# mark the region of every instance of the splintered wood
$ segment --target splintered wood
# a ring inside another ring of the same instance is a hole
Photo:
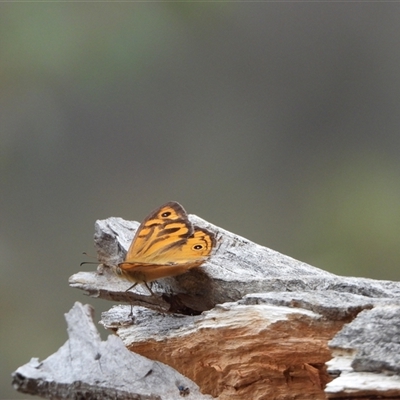
[[[326,370],[325,364],[331,357],[327,343],[342,326],[343,322],[327,320],[320,315],[308,310],[266,305],[240,305],[236,303],[227,303],[197,317],[177,317],[158,314],[152,311],[136,310],[134,326],[118,326],[118,322],[124,319],[123,314],[127,312],[126,308],[116,307],[103,315],[103,324],[110,329],[114,329],[129,349],[148,358],[160,361],[172,367],[198,384],[203,392],[223,400],[232,399],[266,399],[293,398],[304,392],[311,399],[325,399],[324,388],[326,383],[331,380]],[[153,320],[151,325],[145,323],[149,319]],[[156,326],[162,326],[166,328],[160,331]]]
[[[115,218],[95,222],[95,242],[101,264],[97,271],[80,272],[70,277],[70,285],[92,296],[133,305],[133,316],[129,315],[132,307],[119,305],[102,315],[102,324],[115,333],[105,342],[100,342],[98,333],[81,307],[76,305],[67,319],[70,339],[59,351],[42,362],[34,360],[17,370],[13,376],[15,389],[49,398],[99,398],[177,400],[183,397],[188,399],[251,400],[301,400],[387,398],[400,400],[400,283],[360,278],[340,277],[298,261],[215,226],[191,214],[190,222],[215,234],[217,243],[211,258],[200,267],[176,277],[157,280],[152,285],[153,296],[141,284],[127,292],[130,283],[112,274],[113,267],[123,260],[138,224]]]

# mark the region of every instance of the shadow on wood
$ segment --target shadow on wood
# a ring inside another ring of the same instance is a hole
[[[44,371],[39,361],[32,361],[14,372],[14,385],[18,389],[48,397],[53,387],[61,394],[76,393],[79,385],[96,397],[97,390],[112,390],[140,398],[201,398],[269,400],[284,399],[368,398],[373,397],[400,398],[399,360],[400,326],[400,283],[368,279],[337,276],[256,244],[191,215],[192,223],[214,232],[220,242],[210,260],[200,267],[177,277],[157,280],[151,287],[156,296],[149,296],[147,289],[137,285],[133,291],[125,292],[131,284],[114,275],[109,267],[122,261],[138,224],[115,218],[95,222],[95,240],[101,265],[96,272],[78,272],[70,278],[70,286],[83,290],[91,296],[134,304],[134,319],[129,316],[130,306],[117,305],[102,316],[102,324],[119,336],[101,343],[89,322],[82,326],[77,319],[67,323],[75,338],[43,362],[53,382],[44,386]],[[133,367],[129,388],[126,380],[112,382],[102,375],[108,368],[119,378],[120,372]],[[121,364],[107,352],[127,352],[126,348],[131,350],[131,356],[144,358],[128,358]],[[73,365],[65,357],[73,353],[76,364],[89,366],[80,374],[72,373]],[[65,360],[67,374],[52,369],[51,359]],[[154,381],[147,380],[150,375],[162,380],[164,389],[157,391]],[[138,388],[143,382],[147,390],[141,392]],[[84,345],[78,343],[78,337],[82,338]],[[92,348],[87,341],[93,341]]]

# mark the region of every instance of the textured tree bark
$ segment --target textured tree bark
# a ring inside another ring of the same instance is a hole
[[[399,358],[400,334],[399,307],[400,283],[359,278],[340,277],[306,264],[267,248],[260,246],[191,215],[190,219],[196,225],[209,229],[217,235],[218,245],[209,261],[183,275],[159,280],[152,284],[153,297],[141,284],[126,293],[130,283],[114,275],[109,267],[123,260],[138,224],[115,218],[95,222],[95,242],[101,264],[97,272],[80,272],[70,277],[70,286],[84,290],[90,296],[133,304],[133,318],[129,315],[131,306],[116,305],[101,317],[103,325],[115,333],[134,356],[144,356],[147,363],[161,362],[157,368],[172,367],[179,378],[170,378],[161,392],[152,387],[145,393],[117,382],[107,388],[136,396],[160,396],[155,398],[204,398],[208,395],[220,399],[284,399],[369,398],[373,397],[400,398]],[[15,387],[41,387],[30,373],[39,369],[32,362],[14,372]],[[96,393],[102,382],[110,382],[94,367],[79,384],[89,388],[87,393]],[[142,367],[139,362],[125,361],[123,370],[132,362],[136,376],[145,376],[150,367]],[[46,387],[62,384],[73,388],[77,383],[73,378],[60,382],[58,375]],[[69,329],[77,329],[83,336],[89,325],[71,327],[69,321]],[[112,361],[114,375],[120,371],[119,363]],[[82,347],[74,353],[77,359],[86,350]],[[68,347],[80,345],[70,339]]]
[[[199,391],[198,386],[172,368],[159,362],[150,360],[127,350],[121,341],[115,335],[110,335],[106,341],[102,341],[94,324],[92,315],[93,310],[89,305],[84,306],[77,302],[66,315],[69,339],[58,351],[42,362],[34,359],[16,370],[13,374],[13,385],[19,391],[52,399],[113,399],[158,400],[163,399],[174,400],[186,395],[190,398],[197,399],[211,399],[210,396],[202,395]]]

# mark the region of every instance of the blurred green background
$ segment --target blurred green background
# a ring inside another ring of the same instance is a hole
[[[392,3],[85,3],[2,3],[0,7],[0,122],[1,214],[0,237],[0,399],[30,397],[13,391],[10,373],[33,357],[45,358],[57,350],[67,338],[64,316],[76,300],[96,306],[96,317],[113,303],[87,298],[81,292],[68,287],[68,277],[79,271],[84,251],[94,254],[92,241],[94,220],[114,216],[140,220],[156,207],[169,200],[179,200],[188,211],[258,243],[337,274],[398,280],[400,219],[400,4]]]

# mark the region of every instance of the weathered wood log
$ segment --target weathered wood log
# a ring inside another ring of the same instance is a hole
[[[209,223],[194,215],[190,215],[190,220],[196,225],[207,229],[215,233],[218,239],[218,244],[212,257],[200,267],[191,270],[187,273],[176,277],[161,279],[153,283],[152,290],[160,296],[151,296],[146,288],[141,285],[128,292],[124,292],[131,284],[115,275],[108,266],[116,265],[123,260],[139,223],[125,221],[120,218],[113,218],[97,221],[95,225],[95,243],[98,253],[100,265],[97,272],[80,272],[70,277],[70,286],[81,289],[91,296],[116,301],[123,301],[156,309],[189,314],[198,314],[213,307],[217,304],[241,299],[245,294],[278,291],[318,291],[333,290],[339,292],[348,292],[374,298],[400,296],[400,284],[395,282],[337,276],[299,261],[268,248],[256,244],[248,240]]]
[[[159,400],[164,399],[175,400],[183,396],[188,399],[211,399],[210,396],[202,395],[199,391],[198,386],[172,368],[159,362],[150,360],[127,350],[119,339],[115,335],[110,335],[107,340],[103,342],[93,322],[92,309],[77,302],[74,306],[66,315],[69,339],[57,352],[40,363],[36,358],[16,370],[13,374],[13,386],[19,391],[52,399],[114,399]]]
[[[84,290],[90,296],[134,304],[134,317],[129,316],[130,306],[116,306],[103,315],[102,322],[105,327],[114,331],[128,349],[147,358],[165,363],[194,381],[203,393],[221,399],[282,399],[369,398],[373,397],[400,398],[399,351],[400,336],[396,314],[400,305],[400,283],[360,278],[340,277],[253,243],[192,215],[190,219],[194,224],[212,231],[217,235],[218,245],[209,261],[183,275],[154,281],[152,289],[156,296],[151,296],[146,288],[139,285],[127,293],[130,283],[114,275],[109,266],[116,265],[123,260],[138,224],[115,218],[95,222],[95,240],[101,265],[96,272],[80,272],[70,277],[70,286]]]
[[[337,350],[334,354],[339,360],[343,360],[343,354],[355,353],[358,348],[354,342],[349,348],[349,340],[356,342],[364,347],[365,357],[371,357],[374,363],[379,359],[373,355],[385,356],[385,367],[369,364],[375,374],[370,376],[371,382],[380,383],[374,386],[365,380],[365,373],[345,378],[345,383],[330,381],[342,372],[349,373],[350,362],[345,365],[346,369],[342,371],[338,360],[327,369],[327,365],[332,358],[332,350],[344,341],[329,341],[333,338],[340,337],[343,326],[351,330],[351,322],[359,313],[369,319],[369,313],[388,306],[393,314],[392,299],[375,299],[350,293],[339,293],[334,291],[316,292],[276,292],[248,295],[238,302],[226,303],[198,316],[186,316],[164,315],[148,309],[136,308],[134,313],[135,323],[131,325],[127,324],[130,307],[117,305],[101,317],[104,326],[115,331],[129,349],[152,359],[166,363],[196,382],[204,393],[208,393],[220,399],[282,399],[303,398],[307,399],[344,398],[360,398],[378,396],[394,398],[400,398],[400,381],[397,375],[389,378],[385,374],[390,364],[393,373],[398,362],[398,353],[384,352],[385,345],[397,350],[398,328],[386,327],[386,342],[384,346],[376,340],[372,343],[361,332],[361,326],[356,326],[357,332],[346,336],[346,352]]]
[[[361,311],[355,319],[348,324],[331,340],[329,344],[333,357],[327,364],[329,374],[338,377],[328,384],[325,390],[329,398],[365,398],[369,399],[378,397],[394,399],[400,399],[400,300],[381,300],[376,302],[374,309]]]

